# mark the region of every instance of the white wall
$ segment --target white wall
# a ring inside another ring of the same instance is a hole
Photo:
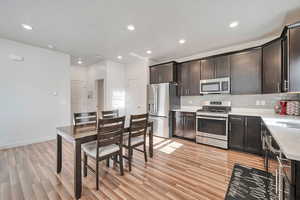
[[[140,60],[133,63],[131,63],[127,64],[125,68],[126,86],[126,113],[127,115],[147,112],[147,85],[149,81],[148,79],[149,75],[149,61],[150,60],[146,59],[144,60]]]
[[[88,110],[88,86],[87,75],[88,69],[87,67],[75,66],[71,66],[71,112],[73,117],[73,113],[78,112],[87,112]]]
[[[152,65],[170,61],[183,62],[191,60],[198,59],[214,55],[216,55],[230,52],[237,51],[253,47],[259,46],[268,42],[274,39],[280,35],[275,35],[273,36],[267,37],[263,39],[249,42],[236,45],[234,45],[227,47],[214,50],[202,52],[185,57],[168,60],[166,60],[158,62],[154,60],[150,60],[150,65]]]
[[[56,127],[69,124],[70,120],[70,56],[65,54],[60,53],[19,43],[3,39],[0,39],[0,111],[0,148],[4,148],[42,141],[55,138],[56,134]],[[9,54],[15,54],[24,57],[24,62],[19,62],[13,61],[9,59]]]

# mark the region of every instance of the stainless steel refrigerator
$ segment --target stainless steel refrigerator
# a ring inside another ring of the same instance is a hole
[[[163,83],[159,84],[152,84],[148,86],[148,110],[150,117],[149,117],[154,123],[154,128],[153,132],[155,136],[157,136],[165,138],[170,138],[172,127],[171,129],[172,124],[172,120],[170,118],[171,114],[170,113],[171,110],[179,107],[180,105],[180,98],[177,94],[177,88],[175,84],[167,83]]]

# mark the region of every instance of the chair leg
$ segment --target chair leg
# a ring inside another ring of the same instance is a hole
[[[114,160],[113,164],[114,169],[115,168],[117,164],[117,155],[115,155],[114,157],[113,155],[113,162]]]
[[[144,145],[144,154],[145,162],[147,162],[147,153],[146,148],[146,144],[145,141],[143,147]]]
[[[99,163],[97,159],[96,160],[96,190],[99,190]]]
[[[131,171],[131,167],[132,157],[132,149],[130,148],[128,148],[128,161],[129,167],[129,171]]]
[[[84,163],[83,172],[83,176],[86,177],[87,175],[87,158],[88,160],[87,155],[84,151]]]
[[[122,148],[119,153],[119,157],[120,171],[121,176],[125,175],[124,174],[123,163],[123,157]]]
[[[107,158],[106,161],[106,166],[109,167],[110,165],[109,161],[110,163],[110,158]]]

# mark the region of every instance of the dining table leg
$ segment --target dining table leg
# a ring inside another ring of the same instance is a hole
[[[149,133],[149,152],[151,159],[153,156],[153,123],[151,123]]]
[[[81,142],[75,140],[75,147],[74,164],[74,191],[76,199],[79,199],[81,197],[82,187],[81,167]]]
[[[61,136],[57,134],[57,173],[60,173],[62,169],[62,138]]]

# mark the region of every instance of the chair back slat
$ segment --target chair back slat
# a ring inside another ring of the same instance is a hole
[[[102,111],[102,118],[105,119],[115,118],[119,117],[119,111],[117,110],[112,110],[108,111]]]
[[[97,146],[97,150],[99,148],[113,144],[119,144],[121,149],[123,138],[123,134],[125,121],[125,117],[119,117],[117,118],[103,119],[99,119],[98,124]]]
[[[97,124],[97,113],[95,112],[86,112],[82,113],[74,113],[73,120],[73,122],[76,128],[78,126],[93,125],[96,126]]]
[[[145,139],[146,137],[147,130],[148,124],[148,114],[143,114],[139,115],[131,115],[130,120],[130,127],[129,136],[129,140],[131,140],[131,138],[140,136],[143,135]]]

